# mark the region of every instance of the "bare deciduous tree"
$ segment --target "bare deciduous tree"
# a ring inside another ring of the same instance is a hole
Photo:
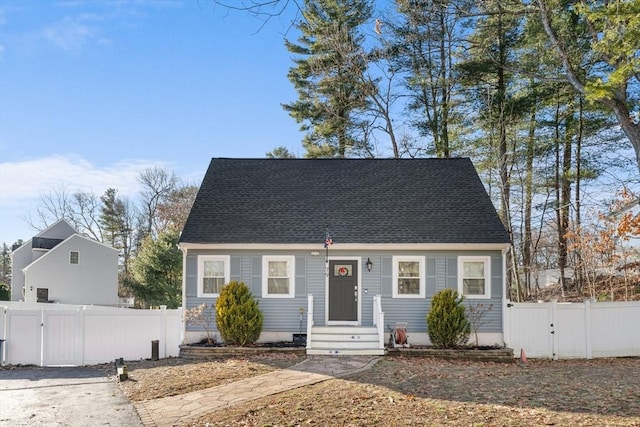
[[[140,201],[143,227],[142,234],[146,235],[156,236],[159,231],[158,217],[157,215],[159,206],[163,201],[167,197],[175,190],[178,183],[178,179],[175,173],[160,167],[146,168],[138,177],[138,181],[142,186]]]

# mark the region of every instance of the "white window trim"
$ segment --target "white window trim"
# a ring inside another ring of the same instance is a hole
[[[392,259],[392,298],[425,298],[426,292],[426,281],[425,258],[424,256],[393,256]],[[419,264],[419,294],[400,294],[398,291],[399,267],[399,262],[403,262],[401,261],[418,262]]]
[[[226,255],[198,255],[197,286],[197,295],[199,298],[204,297],[216,297],[220,295],[217,293],[204,293],[203,289],[204,267],[204,261],[224,261],[224,285],[228,284],[230,281],[230,256]]]
[[[69,264],[72,265],[79,265],[79,251],[69,251]],[[73,263],[72,260],[72,254],[75,253],[76,253],[76,258],[77,262]]]
[[[266,255],[262,257],[262,298],[295,298],[295,256],[281,255]],[[271,261],[287,261],[287,272],[289,279],[289,292],[286,294],[268,294],[268,263]]]
[[[458,284],[458,294],[466,299],[491,299],[491,256],[458,256],[458,276],[457,280]],[[463,279],[464,269],[463,267],[465,262],[484,262],[484,269],[485,291],[483,295],[463,295]]]

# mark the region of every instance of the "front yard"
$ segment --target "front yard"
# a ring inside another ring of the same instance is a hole
[[[247,426],[332,425],[350,426],[443,425],[499,426],[529,425],[640,426],[640,358],[555,361],[530,360],[527,366],[521,367],[516,363],[490,363],[442,360],[425,358],[386,357],[369,370],[345,379],[335,379],[246,403],[207,415],[189,424],[203,426]],[[289,366],[300,360],[297,356],[282,354],[263,354],[240,358],[227,358],[212,362],[190,362],[178,359],[129,363],[130,381],[120,383],[126,395],[133,400],[151,399],[210,387]]]

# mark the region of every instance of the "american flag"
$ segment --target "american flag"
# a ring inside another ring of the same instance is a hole
[[[326,235],[324,246],[326,248],[333,244],[333,241],[328,232]]]

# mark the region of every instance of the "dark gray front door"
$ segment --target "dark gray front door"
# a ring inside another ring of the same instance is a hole
[[[328,298],[329,304],[328,317],[328,321],[335,321],[356,322],[358,319],[358,278],[357,261],[353,260],[331,260],[329,263],[329,293]]]

